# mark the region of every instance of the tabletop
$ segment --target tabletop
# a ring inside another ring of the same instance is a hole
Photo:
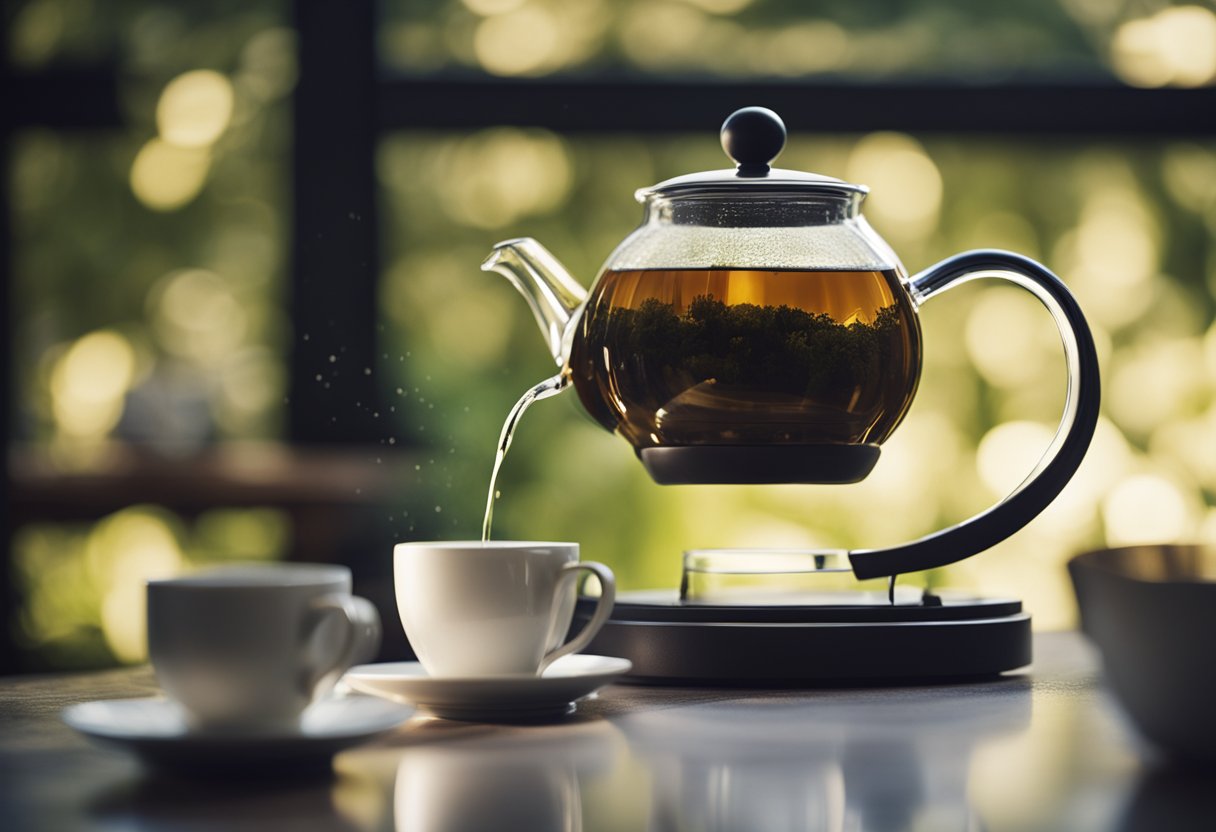
[[[511,726],[451,722],[418,716],[386,736],[335,756],[331,770],[320,775],[203,780],[149,770],[124,752],[93,746],[59,721],[64,706],[93,699],[147,696],[157,691],[149,669],[0,679],[0,829],[257,830],[736,830],[1137,830],[1216,829],[1215,773],[1170,767],[1142,745],[1102,682],[1099,661],[1078,633],[1037,634],[1033,667],[995,680],[950,685],[778,690],[663,688],[614,685],[580,704],[575,714],[550,724]]]

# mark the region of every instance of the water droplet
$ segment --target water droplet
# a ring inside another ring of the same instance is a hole
[[[395,445],[396,443],[396,438],[394,437],[389,437],[388,440],[388,444],[391,445]]]
[[[395,414],[395,406],[390,406],[389,410],[391,411],[389,412],[394,412]]]
[[[355,492],[357,495],[362,493],[362,489],[361,488],[357,488],[356,487]]]
[[[315,377],[315,380],[319,382],[323,380],[323,379],[322,375],[318,373]]]
[[[326,389],[330,389],[331,388],[331,384],[329,382],[325,382],[322,386]]]
[[[442,511],[442,507],[436,504],[435,509],[434,509],[436,513],[441,513]]]
[[[369,376],[373,373],[370,367],[365,367],[363,371],[365,376]]]
[[[336,363],[337,360],[337,356],[331,353],[328,357],[329,362],[332,363]]]
[[[409,357],[413,354],[409,351],[406,351],[405,356],[407,357]]]
[[[380,457],[376,457],[378,458],[375,458],[375,463],[378,464],[382,464],[382,460]]]
[[[434,408],[434,404],[433,403],[429,403],[428,405],[428,409],[432,409]]]
[[[427,381],[431,381],[432,379],[431,374],[430,376],[429,374],[425,376],[425,380]]]
[[[310,341],[310,336],[307,332],[302,335],[302,340],[306,341]]]
[[[496,490],[495,493],[495,498],[496,500],[501,498],[502,494],[501,490]]]
[[[421,469],[421,465],[419,464],[415,464],[415,466],[414,466],[416,471],[420,471]]]
[[[378,418],[380,417],[380,413],[377,411],[372,413],[373,417],[374,418]]]
[[[402,387],[397,387],[396,389],[396,393],[399,397],[400,396],[404,394],[404,391]]]

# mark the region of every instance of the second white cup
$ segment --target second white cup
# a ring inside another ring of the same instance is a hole
[[[411,542],[396,545],[394,569],[398,608],[407,637],[428,675],[448,677],[479,677],[501,675],[539,675],[553,660],[586,648],[610,615],[615,597],[615,579],[609,567],[596,562],[580,562],[578,543],[497,541],[466,541],[462,542]],[[600,581],[601,593],[592,619],[571,641],[562,644],[574,614],[578,571],[592,572]]]
[[[149,655],[158,680],[167,694],[185,707],[190,723],[200,728],[268,732],[296,730],[304,708],[328,692],[346,669],[375,655],[380,643],[380,619],[373,604],[351,594],[351,571],[344,566],[292,563],[223,566],[171,579],[147,582]]]

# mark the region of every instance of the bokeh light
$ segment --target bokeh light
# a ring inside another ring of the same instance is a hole
[[[1112,66],[1124,81],[1138,86],[1155,87],[1170,85],[1188,87],[1205,85],[1216,79],[1216,13],[1207,7],[1195,5],[1165,7],[1152,16],[1125,22],[1116,30],[1111,46]]]
[[[173,211],[193,201],[204,187],[210,167],[210,155],[206,149],[176,146],[158,138],[152,138],[140,149],[132,164],[130,174],[130,186],[134,194],[146,207],[158,211]]]
[[[156,120],[160,136],[165,142],[179,147],[198,148],[210,146],[220,137],[228,125],[233,113],[234,95],[232,84],[226,77],[212,70],[195,70],[179,75],[164,88],[156,108]]]
[[[1113,363],[1106,397],[1108,409],[1119,424],[1132,435],[1145,438],[1162,425],[1196,411],[1205,395],[1203,388],[1197,385],[1196,371],[1203,367],[1202,345],[1197,339],[1154,340],[1128,347]]]
[[[504,75],[523,75],[543,69],[557,47],[560,35],[555,18],[546,8],[536,5],[528,5],[488,17],[479,23],[474,38],[474,49],[482,66],[489,72]]]
[[[572,170],[563,140],[548,131],[501,128],[480,132],[462,140],[434,159],[428,177],[437,187],[436,196],[440,205],[450,218],[459,223],[483,229],[501,228],[523,217],[551,211],[564,201],[572,183]]]
[[[1192,211],[1202,213],[1216,203],[1216,154],[1209,149],[1192,144],[1180,143],[1170,147],[1166,152],[1162,168],[1164,183],[1175,201]]]
[[[942,195],[942,182],[940,172],[920,143],[911,137],[900,133],[880,132],[866,136],[856,143],[848,161],[845,177],[850,181],[868,185],[872,195],[867,199],[866,211],[876,225],[893,236],[912,238],[924,235],[933,229],[937,221]]]
[[[1042,378],[1049,363],[1060,350],[1059,337],[1051,320],[1039,304],[1019,289],[1000,287],[985,292],[977,302],[966,323],[965,338],[968,354],[981,374],[988,383],[1001,388],[1014,388],[1036,382]]]
[[[1054,430],[1038,423],[1014,421],[1001,424],[994,427],[984,435],[979,444],[977,452],[977,462],[981,479],[995,495],[1002,497],[1012,492],[1030,473],[1049,446],[1054,435]]]
[[[137,662],[146,658],[146,603],[145,582],[150,579],[170,577],[182,570],[184,558],[179,542],[164,517],[150,511],[128,510],[104,519],[90,532],[85,549],[86,565],[92,579],[102,592],[100,614],[101,624],[107,645],[118,660],[125,663]]]
[[[845,30],[831,21],[815,21],[782,28],[767,37],[755,52],[756,63],[778,75],[797,76],[836,69],[842,65],[848,53],[849,41]]]
[[[1135,322],[1154,300],[1152,280],[1157,274],[1160,253],[1158,225],[1126,164],[1105,154],[1095,154],[1087,160],[1083,171],[1097,180],[1087,191],[1078,226],[1061,237],[1056,246],[1057,268],[1069,276],[1069,282],[1087,311],[1100,324],[1114,330]]]
[[[578,65],[586,60],[604,38],[610,18],[609,4],[603,0],[470,0],[464,5],[480,18],[468,26],[451,21],[447,34],[461,52],[467,51],[480,68],[494,75],[512,76],[545,74]],[[441,61],[441,57],[419,42],[429,38],[425,21],[396,30],[397,38],[419,45],[422,51]]]
[[[286,374],[279,357],[264,347],[248,347],[232,353],[221,364],[221,380],[218,400],[214,405],[216,421],[227,435],[235,437],[264,435],[269,432],[264,429],[265,415],[273,403],[280,401],[286,391]]]
[[[276,26],[264,29],[254,34],[242,49],[240,67],[233,77],[234,95],[239,99],[241,93],[253,99],[268,102],[287,95],[295,85],[298,73],[295,57],[296,45],[295,32],[289,28]]]
[[[52,401],[52,410],[57,429],[67,436],[82,439],[101,439],[113,429],[122,415],[123,399],[135,375],[135,354],[128,340],[115,331],[101,330],[83,336],[66,349],[52,367],[49,385]]]
[[[395,325],[425,333],[429,343],[452,364],[452,372],[484,372],[499,362],[510,342],[516,322],[513,299],[504,292],[487,292],[478,287],[476,278],[468,279],[468,264],[458,256],[437,253],[426,255],[406,255],[391,266],[384,275],[381,293],[383,312]]]
[[[1100,539],[1099,516],[1102,501],[1111,490],[1143,462],[1116,425],[1107,418],[1101,417],[1098,421],[1090,448],[1077,473],[1036,522],[1047,534],[1065,540],[1076,550],[1089,545],[1097,545]]]
[[[1197,529],[1199,515],[1197,499],[1190,488],[1160,474],[1136,474],[1121,481],[1104,500],[1103,511],[1107,543],[1112,546],[1180,542],[1189,539]]]
[[[245,332],[245,313],[225,281],[216,273],[201,269],[186,269],[167,274],[148,295],[157,337],[168,352],[202,362],[215,361],[227,355],[242,343]]]
[[[18,66],[29,68],[41,66],[53,58],[63,36],[67,24],[64,5],[52,0],[35,0],[16,8],[9,25],[12,31],[7,45],[9,58]]]
[[[692,62],[701,50],[714,50],[715,46],[710,40],[710,22],[702,12],[685,4],[660,1],[648,4],[630,6],[620,23],[620,38],[622,51],[635,64],[645,69],[660,70],[677,68]]]
[[[461,0],[464,6],[474,13],[486,17],[513,11],[524,4],[527,0]]]

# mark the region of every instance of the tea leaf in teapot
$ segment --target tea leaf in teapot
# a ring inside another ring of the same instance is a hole
[[[881,308],[872,323],[857,321],[844,325],[825,313],[814,313],[785,305],[774,306],[745,303],[729,305],[708,295],[699,295],[679,314],[672,305],[649,297],[637,309],[621,308],[611,310],[605,333],[612,352],[623,363],[619,369],[626,372],[639,361],[669,379],[679,379],[688,386],[711,379],[719,385],[757,387],[794,396],[828,400],[852,393],[860,378],[880,372],[892,353],[892,335],[899,337],[899,309],[894,305]]]

